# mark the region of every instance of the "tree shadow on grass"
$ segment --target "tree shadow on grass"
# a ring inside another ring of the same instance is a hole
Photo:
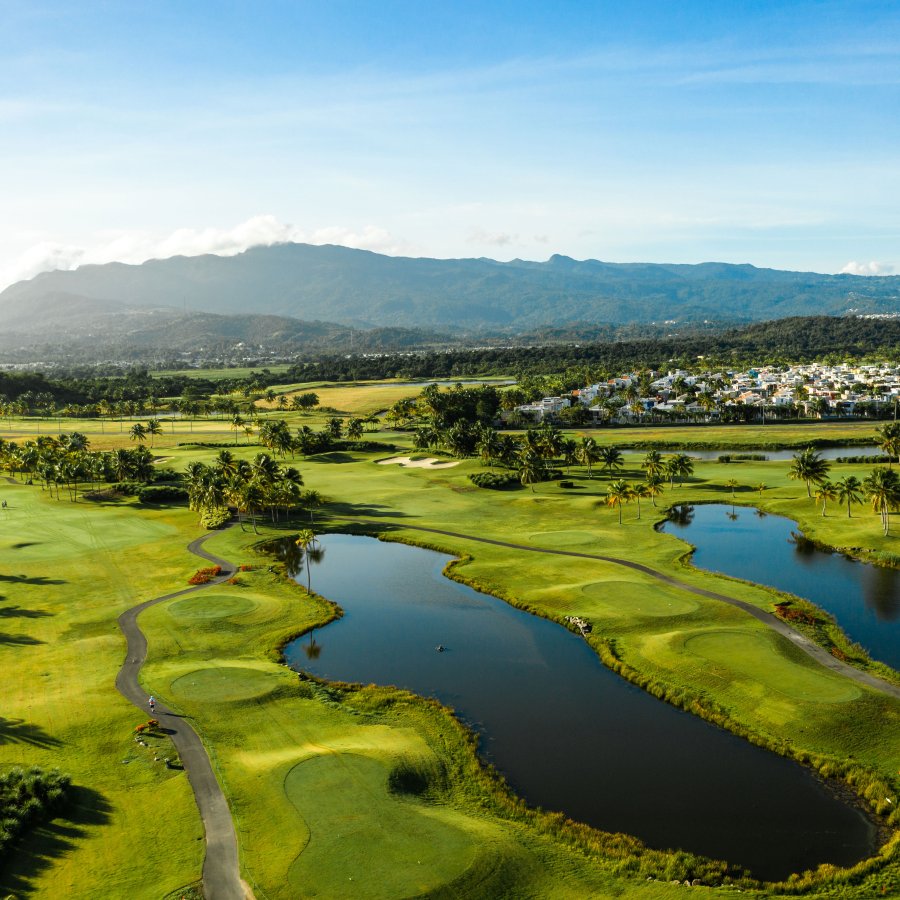
[[[327,508],[328,514],[343,517],[362,516],[372,518],[382,517],[399,519],[404,518],[414,518],[407,514],[390,507],[380,504],[350,503],[330,503]]]
[[[45,732],[40,726],[29,723],[22,719],[13,719],[0,716],[0,746],[7,744],[26,744],[46,749],[53,749],[62,745],[61,741]]]
[[[46,643],[29,635],[21,634],[12,634],[0,632],[0,645],[32,646]]]
[[[0,896],[12,895],[16,897],[37,896],[39,889],[35,884],[36,879],[60,858],[72,852],[79,838],[85,837],[91,828],[97,828],[110,823],[112,807],[103,795],[92,789],[76,785],[69,789],[65,808],[61,814],[50,822],[43,823],[29,832],[24,838],[13,845],[9,860],[0,862]]]
[[[0,582],[8,582],[24,584],[40,585],[42,586],[64,584],[68,582],[62,579],[50,579],[44,576],[10,575],[4,574],[0,574]]]
[[[53,614],[44,610],[39,610],[25,609],[18,606],[0,607],[0,618],[39,618],[52,616]],[[4,599],[0,596],[0,600]]]

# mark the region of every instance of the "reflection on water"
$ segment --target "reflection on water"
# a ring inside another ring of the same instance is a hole
[[[443,701],[480,734],[479,752],[501,771],[515,791],[531,803],[603,829],[634,834],[655,848],[680,847],[747,866],[760,877],[775,879],[825,861],[847,865],[869,854],[875,831],[860,813],[830,795],[810,772],[651,697],[604,667],[584,639],[552,622],[528,614],[441,575],[447,555],[359,536],[326,535],[327,559],[315,574],[316,591],[341,605],[345,615],[323,628],[325,651],[310,634],[284,649],[289,664],[332,680],[396,685]],[[628,604],[627,594],[616,601]]]
[[[875,566],[822,550],[796,530],[796,523],[781,516],[731,518],[729,504],[710,504],[689,508],[689,515],[675,508],[662,527],[663,531],[681,536],[696,547],[693,562],[699,567],[771,586],[806,598],[833,615],[850,638],[867,649],[870,655],[900,669],[900,571]]]

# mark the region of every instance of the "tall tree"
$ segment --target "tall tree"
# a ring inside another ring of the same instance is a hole
[[[808,447],[793,456],[793,460],[788,473],[789,478],[795,480],[802,480],[806,485],[808,497],[812,498],[812,484],[821,484],[826,479],[832,463],[827,460],[823,459],[820,453],[812,447]]]
[[[620,479],[610,483],[607,492],[606,503],[609,507],[618,508],[618,519],[620,526],[622,523],[622,508],[623,504],[629,502],[632,496],[632,489],[624,480]]]
[[[843,478],[834,483],[835,489],[837,493],[837,498],[840,503],[846,503],[847,509],[847,517],[851,518],[851,503],[862,503],[862,484],[858,478],[851,475]]]

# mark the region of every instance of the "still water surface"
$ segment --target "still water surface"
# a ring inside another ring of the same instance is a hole
[[[400,686],[448,705],[481,736],[481,753],[505,775],[512,788],[529,802],[605,830],[630,832],[656,848],[679,847],[746,866],[759,877],[773,880],[826,861],[847,866],[873,851],[876,829],[859,811],[837,799],[807,770],[653,698],[605,668],[584,640],[567,630],[444,577],[442,571],[450,556],[362,536],[326,535],[322,563],[312,567],[312,588],[341,605],[344,617],[286,647],[288,663],[327,679]]]
[[[810,542],[795,537],[798,531],[797,522],[780,516],[760,514],[756,509],[726,504],[676,507],[660,530],[679,536],[696,547],[692,560],[697,567],[765,584],[807,599],[832,614],[851,639],[865,647],[872,657],[900,670],[900,571],[879,567],[816,549]],[[831,506],[832,514],[846,516],[846,510],[835,503]],[[855,507],[853,514],[874,516],[866,507]]]
[[[765,456],[767,461],[790,461],[802,448],[775,450],[745,449],[730,449],[702,450],[687,449],[682,452],[696,459],[705,460],[716,460],[723,455],[729,455],[752,454]],[[823,459],[834,460],[840,457],[861,456],[879,456],[883,455],[881,450],[875,444],[865,446],[846,446],[822,448],[817,448],[817,452]],[[678,451],[660,451],[664,455]]]

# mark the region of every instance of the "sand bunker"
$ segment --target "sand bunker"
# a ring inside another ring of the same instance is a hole
[[[457,461],[442,461],[431,457],[415,460],[410,457],[395,457],[378,461],[379,465],[398,464],[404,467],[433,469],[453,467],[459,464]]]

